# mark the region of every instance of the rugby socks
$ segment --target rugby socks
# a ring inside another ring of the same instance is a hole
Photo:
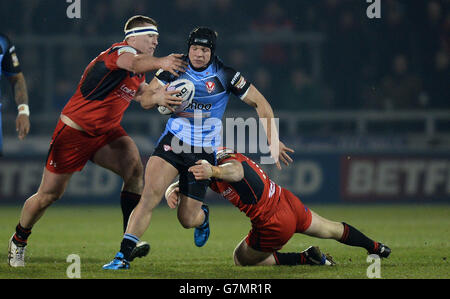
[[[132,212],[139,202],[141,195],[139,194],[134,193],[126,191],[122,191],[120,197],[121,206],[123,217],[123,231],[125,232],[126,230],[129,218]]]
[[[277,265],[289,265],[293,266],[298,265],[312,264],[306,257],[304,252],[296,253],[286,253],[274,252],[273,255],[275,259]]]
[[[205,215],[205,217],[203,223],[199,226],[196,227],[199,229],[205,229],[209,224],[209,209],[207,205],[203,204],[201,207]]]
[[[28,238],[31,233],[31,228],[23,228],[18,222],[18,224],[16,227],[16,232],[13,237],[13,242],[18,246],[26,246]]]
[[[139,241],[139,238],[131,234],[124,234],[124,235],[123,239],[121,243],[120,252],[123,253],[124,257],[125,260],[129,261],[130,259],[131,254],[136,245]]]
[[[363,247],[364,248],[370,253],[375,253],[377,252],[379,247],[379,243],[372,240],[366,236],[358,230],[342,221],[342,223],[344,226],[344,231],[342,236],[339,242],[351,246]]]

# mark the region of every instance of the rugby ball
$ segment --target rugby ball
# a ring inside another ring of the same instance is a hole
[[[179,79],[170,83],[168,87],[167,86],[167,91],[171,91],[175,90],[179,91],[175,96],[183,99],[182,103],[175,109],[175,113],[178,113],[182,111],[191,104],[195,94],[195,87],[193,83],[189,80],[185,79]],[[173,112],[167,108],[163,106],[159,106],[158,111],[162,114],[167,115]]]

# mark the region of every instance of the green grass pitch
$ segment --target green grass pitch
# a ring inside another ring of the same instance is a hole
[[[303,250],[310,245],[318,245],[323,251],[331,254],[337,263],[336,267],[286,266],[258,267],[238,267],[233,264],[232,253],[237,243],[241,241],[250,229],[250,221],[244,214],[230,205],[211,205],[211,235],[207,244],[200,249],[195,246],[193,240],[193,230],[185,230],[178,222],[175,212],[162,204],[155,210],[150,227],[142,238],[151,244],[151,253],[146,257],[133,261],[130,270],[114,272],[102,270],[102,265],[110,261],[118,250],[121,239],[122,216],[119,206],[70,206],[57,203],[50,208],[33,230],[27,250],[26,267],[21,269],[10,268],[7,264],[7,244],[20,215],[21,206],[0,206],[0,267],[0,278],[67,278],[66,272],[71,263],[66,261],[68,255],[77,254],[81,261],[81,278],[124,279],[128,278],[201,279],[246,279],[351,278],[362,279],[367,278],[367,268],[372,264],[367,261],[367,253],[360,248],[346,246],[333,240],[324,240],[296,234],[281,251],[286,252]],[[381,261],[380,272],[382,278],[450,278],[450,205],[308,205],[312,210],[329,219],[346,222],[359,229],[371,238],[385,243],[393,249],[390,258]]]

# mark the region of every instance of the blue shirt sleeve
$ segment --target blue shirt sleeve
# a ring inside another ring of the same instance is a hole
[[[11,44],[10,40],[5,35],[0,35],[0,55],[2,55],[1,66],[1,73],[7,76],[11,76],[20,73],[21,69],[19,61],[16,53],[15,46]]]
[[[232,93],[241,99],[243,99],[247,93],[248,90],[251,84],[242,74],[231,67],[225,65],[218,59],[218,64],[221,70],[224,75],[226,81],[227,89]]]

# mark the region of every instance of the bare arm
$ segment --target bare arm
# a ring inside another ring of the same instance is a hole
[[[178,76],[177,71],[184,72],[186,67],[187,67],[187,63],[181,59],[183,55],[181,54],[172,54],[168,56],[164,57],[155,57],[151,55],[147,54],[135,54],[127,52],[120,55],[117,60],[117,66],[122,69],[135,73],[139,74],[157,70],[159,69],[163,69],[171,73],[176,76]]]
[[[212,177],[223,180],[229,182],[236,182],[241,181],[244,177],[244,171],[242,165],[239,161],[235,160],[231,160],[223,164],[216,166],[211,165],[208,161],[204,160],[200,160],[196,162],[196,164],[188,169],[188,171],[194,174],[196,180],[204,180],[208,179]],[[169,186],[166,190],[165,194],[165,198],[169,207],[173,209],[177,207],[179,202],[179,182],[177,181]]]
[[[141,84],[135,97],[136,101],[140,102],[142,108],[147,109],[153,108],[158,105],[167,107],[173,112],[176,110],[171,106],[176,106],[181,104],[182,99],[174,96],[179,92],[175,90],[173,91],[167,91],[167,86],[162,86],[155,77],[149,84]]]
[[[261,120],[266,120],[266,123],[263,122],[266,133],[268,140],[269,145],[273,143],[273,141],[278,142],[278,135],[275,127],[275,133],[273,129],[274,127],[274,114],[272,109],[270,105],[264,96],[258,91],[254,85],[250,85],[248,92],[243,101],[249,105],[255,108],[258,115]]]
[[[208,179],[212,177],[214,178],[221,179],[228,182],[236,182],[241,181],[244,177],[244,171],[242,165],[239,161],[235,160],[231,160],[225,163],[218,166],[214,166],[209,163],[205,160],[200,160],[196,162],[196,165],[189,168],[188,171],[194,174],[196,180],[203,180]]]
[[[285,165],[289,165],[289,163],[293,161],[287,153],[288,152],[293,152],[295,151],[287,147],[279,140],[278,131],[275,122],[274,117],[274,113],[271,106],[263,95],[258,91],[254,85],[251,85],[243,101],[249,105],[255,108],[260,120],[261,120],[266,133],[267,139],[270,149],[273,158],[275,159],[278,169],[282,169],[279,160],[280,158]]]
[[[17,106],[24,105],[28,105],[28,95],[26,82],[23,73],[19,73],[8,78],[13,88],[14,92],[14,98]],[[29,109],[26,114],[20,111],[16,119],[16,130],[18,133],[18,139],[23,140],[28,134],[30,129],[29,114]]]
[[[27,87],[25,79],[23,73],[20,73],[9,77],[8,78],[12,86],[13,86],[14,94],[15,101],[17,105],[18,106],[22,104],[27,104],[28,106],[28,98]]]

